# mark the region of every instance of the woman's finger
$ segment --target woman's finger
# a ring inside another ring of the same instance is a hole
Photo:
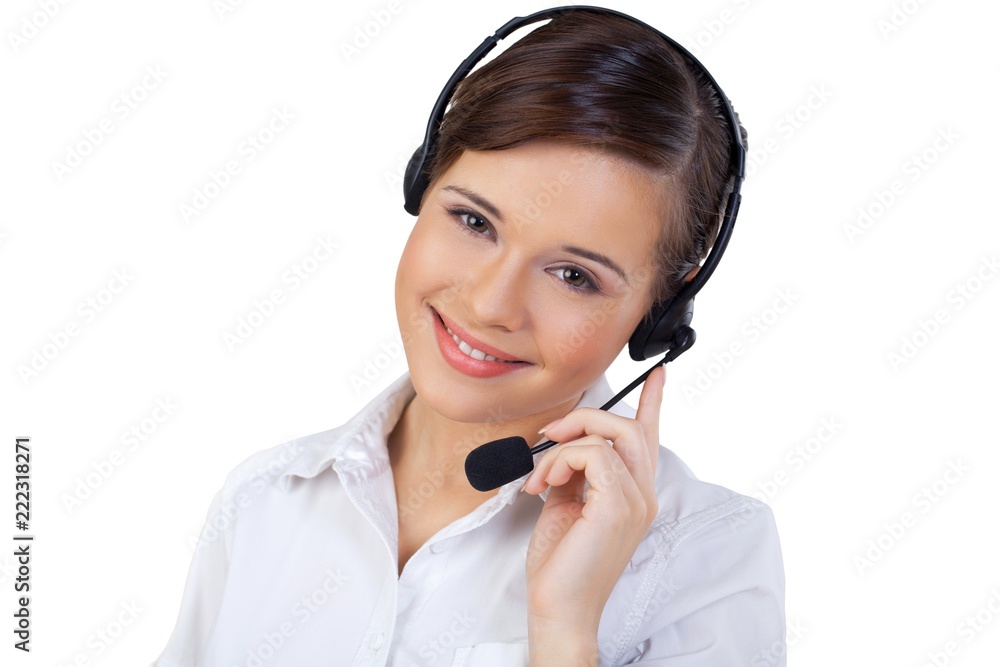
[[[569,482],[573,474],[581,469],[574,467],[568,463],[569,450],[580,448],[588,448],[588,454],[596,467],[586,471],[586,476],[580,480],[580,489],[575,491],[582,491],[583,482],[589,482],[591,477],[597,476],[599,480],[598,487],[607,488],[616,484],[623,490],[627,497],[634,501],[643,496],[633,475],[619,454],[602,436],[590,435],[556,446],[539,461],[524,487],[527,492],[540,493],[548,486],[559,487]]]
[[[646,441],[646,429],[652,427],[643,425],[636,420],[595,408],[586,407],[575,409],[545,431],[545,436],[556,442],[565,443],[587,435],[601,436],[610,442],[641,488],[653,489],[653,471],[649,447]],[[554,456],[560,445],[545,454],[539,463],[544,462],[547,457]]]
[[[551,486],[549,499],[564,495],[578,499],[582,491],[583,481],[589,483],[590,489],[587,493],[587,503],[592,509],[599,507],[612,512],[623,504],[633,511],[647,512],[648,504],[645,496],[638,487],[635,480],[615,451],[604,442],[599,443],[591,441],[584,444],[570,444],[562,448],[552,460],[539,478]],[[564,487],[577,472],[583,472],[581,482],[568,488]]]
[[[644,426],[645,440],[648,450],[651,466],[655,473],[658,457],[660,443],[659,434],[659,422],[664,391],[666,366],[661,364],[651,371],[643,385],[635,420]]]

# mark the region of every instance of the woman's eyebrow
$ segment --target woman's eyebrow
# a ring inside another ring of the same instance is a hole
[[[620,265],[607,256],[597,252],[569,245],[562,245],[563,250],[602,264],[619,275],[626,284],[630,285],[627,275]],[[458,193],[466,197],[488,212],[493,217],[501,222],[505,221],[499,209],[487,199],[472,191],[457,185],[449,185],[442,188],[444,190],[450,190]]]
[[[502,214],[498,208],[488,200],[476,193],[460,186],[454,185],[448,185],[441,189],[446,190],[450,190],[458,193],[466,197],[488,212],[493,217],[501,222],[505,222]]]
[[[631,284],[623,269],[619,265],[606,255],[585,249],[573,246],[563,245],[562,249],[566,251],[602,264],[613,271],[621,277],[627,285]]]

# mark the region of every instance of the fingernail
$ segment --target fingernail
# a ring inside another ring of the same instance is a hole
[[[543,434],[545,431],[554,426],[559,422],[560,422],[562,418],[560,418],[551,422],[544,427],[538,431],[538,434]]]

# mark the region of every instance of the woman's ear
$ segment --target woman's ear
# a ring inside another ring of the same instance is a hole
[[[701,267],[700,265],[696,265],[686,276],[684,282],[691,281],[696,275]]]

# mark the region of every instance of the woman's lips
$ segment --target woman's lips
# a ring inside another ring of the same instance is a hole
[[[493,347],[473,337],[451,320],[432,308],[436,316],[441,319],[446,328],[456,335],[464,342],[471,347],[505,362],[515,362],[528,363],[522,361],[503,351]]]
[[[433,310],[435,336],[442,355],[451,366],[462,373],[473,377],[486,378],[508,373],[530,366],[529,362],[517,360],[503,361],[495,361],[474,358],[461,350],[458,345],[446,329],[445,321]],[[466,344],[492,356],[498,356],[510,357],[499,350],[500,355],[495,355],[487,350],[496,350],[486,345],[486,350],[479,347],[482,343],[478,341],[476,345],[466,341]],[[452,329],[464,341],[466,340],[456,330]]]

